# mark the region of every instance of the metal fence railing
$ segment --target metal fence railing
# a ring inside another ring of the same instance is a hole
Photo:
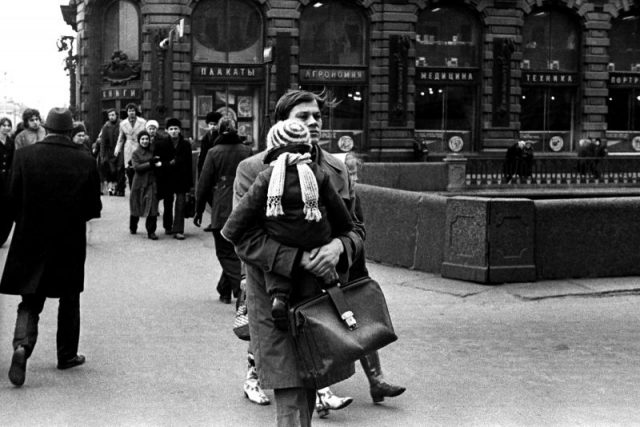
[[[537,158],[528,163],[505,164],[504,158],[468,158],[466,165],[466,186],[471,187],[477,187],[512,184],[563,185],[605,184],[618,185],[640,185],[640,158],[607,157],[601,158],[574,157],[570,158]]]

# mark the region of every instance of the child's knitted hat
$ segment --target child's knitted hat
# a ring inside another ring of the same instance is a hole
[[[295,119],[288,119],[283,121],[279,121],[270,128],[267,137],[266,146],[268,150],[288,145],[309,144],[310,142],[310,135],[307,126],[299,120]]]

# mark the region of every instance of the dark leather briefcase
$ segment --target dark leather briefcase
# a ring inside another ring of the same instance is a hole
[[[384,295],[378,283],[368,276],[343,285],[338,284],[327,289],[320,295],[300,303],[291,308],[289,314],[290,326],[305,375],[304,380],[312,380],[331,371],[335,367],[354,362],[370,352],[377,350],[397,340],[391,321]]]

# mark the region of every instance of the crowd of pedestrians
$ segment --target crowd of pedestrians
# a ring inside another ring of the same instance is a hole
[[[360,161],[352,155],[340,160],[319,147],[323,107],[334,101],[308,91],[296,90],[283,94],[274,111],[275,122],[266,139],[267,149],[255,155],[238,133],[234,119],[213,111],[206,116],[208,130],[201,141],[195,182],[192,167],[192,143],[182,134],[182,122],[176,118],[167,119],[161,132],[158,121],[141,118],[135,104],[126,105],[127,117],[120,121],[117,110],[110,110],[95,142],[91,145],[84,124],[73,121],[69,109],[51,109],[43,126],[37,109],[24,111],[25,129],[16,136],[8,119],[0,120],[1,189],[0,238],[5,242],[14,223],[15,227],[0,286],[0,293],[20,295],[9,378],[16,387],[25,384],[27,363],[36,343],[39,315],[47,298],[59,298],[58,334],[58,369],[67,369],[84,364],[87,358],[78,353],[80,321],[80,297],[84,284],[84,264],[86,253],[86,222],[101,215],[100,195],[129,196],[129,233],[137,235],[140,218],[145,218],[145,230],[149,240],[158,240],[157,220],[160,213],[165,234],[183,241],[188,195],[195,192],[194,224],[200,228],[207,205],[212,219],[204,231],[212,232],[216,256],[223,270],[216,287],[221,303],[247,303],[251,338],[248,350],[248,370],[242,386],[247,399],[261,405],[270,403],[263,389],[274,389],[277,426],[309,426],[315,409],[321,417],[346,406],[354,399],[333,394],[328,386],[354,374],[352,363],[309,384],[300,380],[299,364],[286,319],[289,306],[320,293],[324,284],[358,278],[367,274],[364,258],[364,224],[354,186]],[[405,388],[387,383],[382,374],[379,357],[376,351],[361,360],[375,404],[405,392]]]

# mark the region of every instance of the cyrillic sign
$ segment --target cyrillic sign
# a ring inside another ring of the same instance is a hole
[[[102,89],[101,93],[101,97],[103,100],[110,99],[130,99],[141,98],[141,90],[138,88],[111,88],[107,89]]]
[[[609,86],[618,87],[640,87],[640,73],[631,73],[613,72],[609,72]]]
[[[306,83],[321,82],[346,82],[365,83],[367,80],[367,74],[365,69],[343,68],[331,68],[309,67],[301,67],[299,76],[300,82]]]
[[[260,65],[248,65],[226,64],[213,65],[211,64],[194,64],[192,75],[194,81],[205,81],[209,82],[216,81],[261,81],[264,77],[264,68]]]
[[[542,71],[538,72],[534,71],[523,71],[522,74],[521,85],[540,85],[547,86],[551,85],[562,86],[570,86],[578,84],[577,73],[549,72]]]
[[[444,68],[440,69],[426,68],[416,68],[416,82],[421,83],[475,83],[479,72],[475,69],[458,69]]]

